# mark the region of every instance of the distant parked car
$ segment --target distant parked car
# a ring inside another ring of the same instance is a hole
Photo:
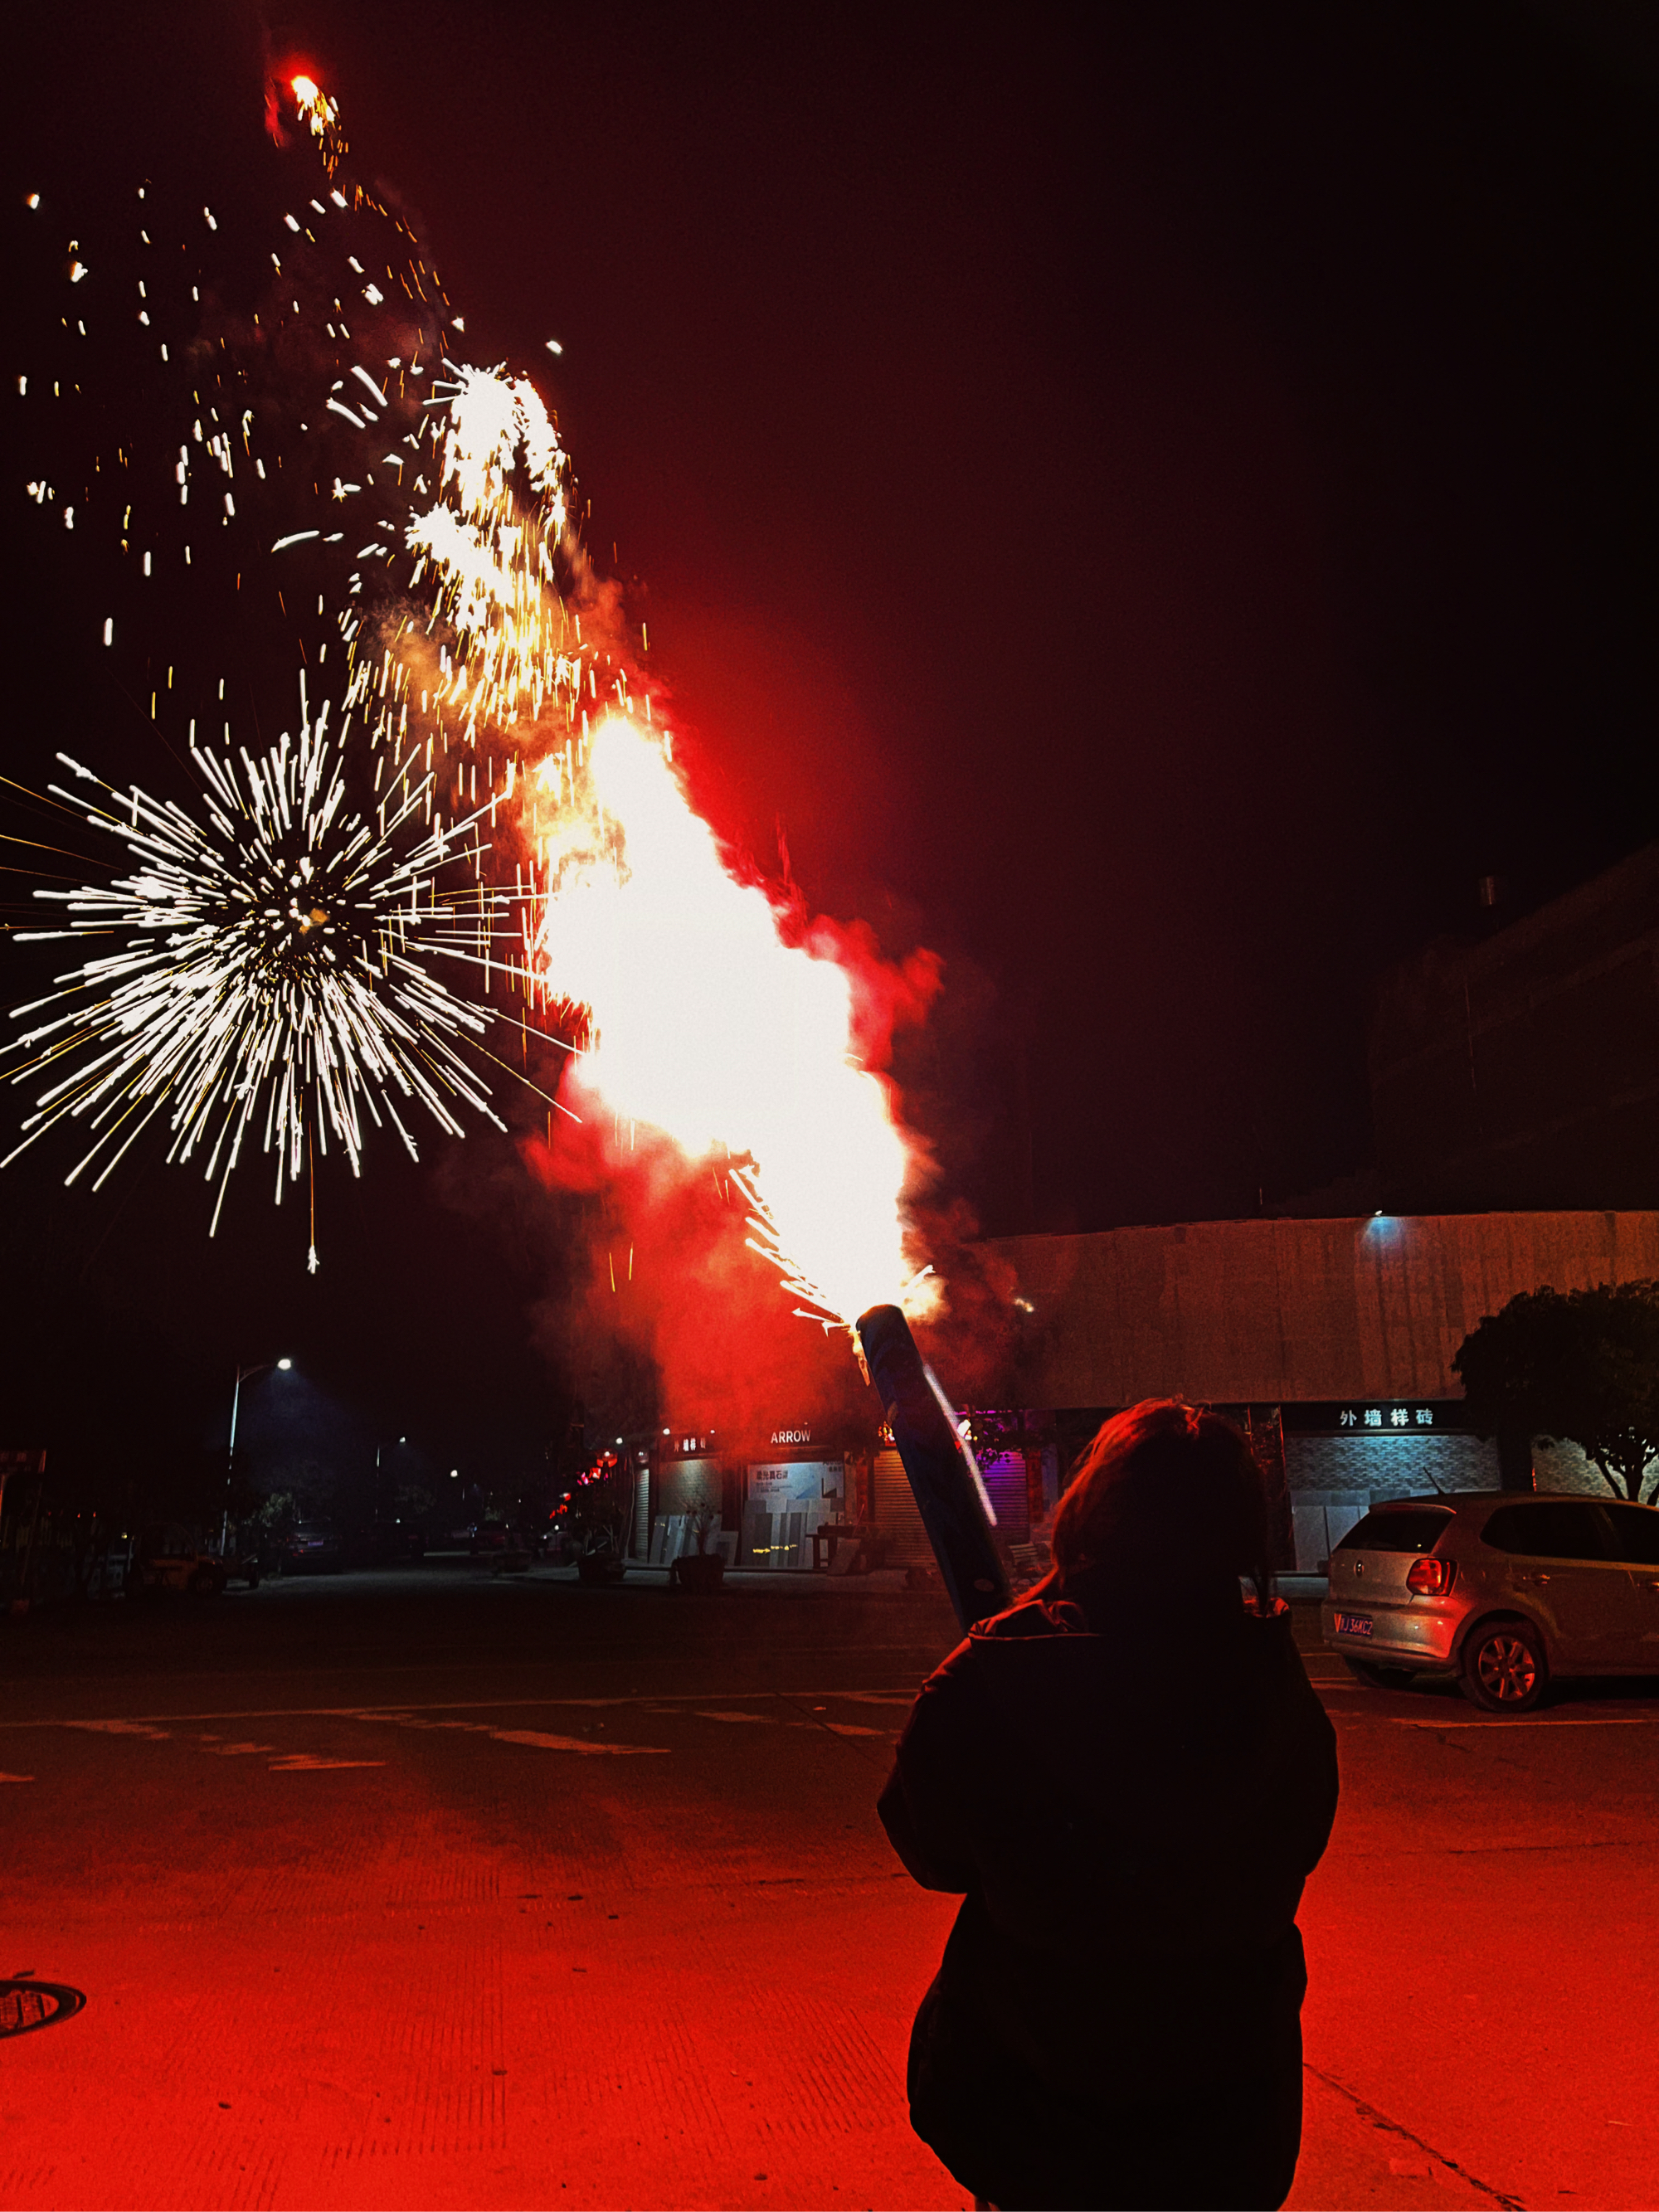
[[[1471,1701],[1492,1712],[1517,1715],[1535,1707],[1551,1677],[1659,1674],[1659,1509],[1567,1494],[1479,1492],[1406,1499],[1376,1506],[1340,1540],[1330,1559],[1328,1594],[1322,1610],[1325,1641],[1368,1684],[1401,1687],[1418,1674],[1455,1676]]]
[[[280,1571],[284,1574],[335,1571],[342,1565],[342,1547],[337,1532],[329,1524],[319,1522],[301,1522],[283,1540],[279,1556]]]
[[[228,1578],[226,1562],[204,1549],[197,1534],[180,1524],[158,1524],[141,1530],[124,1582],[130,1597],[179,1591],[200,1596],[222,1592]]]
[[[391,1521],[358,1522],[336,1530],[340,1566],[348,1570],[367,1568],[384,1565],[406,1555],[407,1547],[400,1528]]]

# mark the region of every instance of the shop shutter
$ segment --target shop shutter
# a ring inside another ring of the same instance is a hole
[[[632,1557],[640,1561],[646,1560],[649,1548],[650,1536],[649,1498],[650,1477],[648,1462],[642,1459],[637,1464],[635,1486],[633,1527],[630,1533]]]
[[[876,1454],[873,1470],[874,1516],[877,1528],[889,1539],[887,1559],[889,1565],[933,1564],[933,1554],[898,1451],[885,1450]]]
[[[1026,1464],[1022,1451],[989,1455],[980,1461],[981,1476],[990,1498],[999,1534],[1006,1542],[1024,1542],[1030,1536],[1030,1511]]]
[[[660,1471],[658,1506],[659,1516],[672,1514],[691,1515],[702,1501],[712,1507],[718,1525],[722,1503],[722,1467],[718,1458],[710,1457],[665,1461]]]

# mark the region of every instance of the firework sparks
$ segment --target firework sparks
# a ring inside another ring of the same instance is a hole
[[[15,1012],[21,1030],[3,1048],[11,1082],[34,1094],[11,1160],[58,1124],[88,1138],[68,1177],[101,1186],[141,1133],[161,1117],[171,1161],[200,1161],[217,1188],[211,1219],[216,1228],[231,1172],[246,1151],[275,1155],[275,1194],[303,1173],[311,1153],[341,1150],[359,1173],[367,1135],[390,1127],[412,1155],[425,1118],[459,1135],[464,1109],[500,1123],[477,1065],[493,1011],[485,1000],[510,904],[485,879],[483,823],[495,814],[495,784],[446,763],[446,734],[435,713],[411,734],[408,656],[388,649],[378,661],[361,648],[365,622],[391,630],[364,603],[362,566],[403,526],[409,498],[386,467],[349,466],[333,477],[336,502],[367,494],[355,532],[374,532],[342,591],[337,554],[325,577],[286,577],[287,594],[332,582],[346,666],[313,714],[307,690],[320,696],[329,641],[298,639],[301,723],[263,751],[198,742],[190,721],[188,750],[200,792],[185,805],[117,787],[68,756],[58,802],[116,842],[128,872],[68,892],[40,890],[66,908],[65,927],[15,931],[19,942],[100,939],[52,990]],[[386,298],[358,256],[386,251],[386,284],[402,226],[361,191],[333,184],[344,145],[337,106],[306,76],[290,83],[329,183],[286,218],[283,256],[272,252],[277,285],[289,296],[227,347],[202,295],[210,272],[186,265],[186,291],[155,259],[149,190],[140,190],[136,343],[160,348],[163,382],[132,355],[134,339],[107,330],[104,346],[36,387],[95,408],[84,420],[100,437],[156,390],[162,418],[190,402],[168,440],[146,415],[100,456],[67,439],[54,416],[64,471],[91,480],[61,502],[44,474],[30,482],[35,505],[116,528],[125,573],[142,586],[154,570],[203,578],[199,592],[240,588],[261,552],[236,541],[250,521],[284,571],[346,534],[306,525],[293,442],[348,388],[354,405],[334,405],[357,428],[398,437],[403,465],[420,453],[425,364],[436,357],[437,279],[411,252],[400,288],[403,302],[419,302],[393,322],[390,308],[371,322],[375,337],[395,336],[378,380],[338,350],[350,345],[335,267],[353,271],[365,314]],[[353,374],[328,389],[327,355],[301,325],[300,293]],[[434,972],[438,961],[471,963],[482,989],[449,988]],[[264,360],[264,329],[293,332],[285,362]],[[82,380],[101,367],[103,405],[82,397]],[[154,640],[142,613],[120,627],[129,640]],[[152,676],[149,715],[174,685]],[[112,647],[118,624],[106,616],[101,635]],[[283,582],[271,593],[290,624]]]
[[[906,1250],[905,1195],[917,1164],[884,1083],[854,1053],[854,977],[789,939],[765,890],[735,877],[689,799],[614,600],[594,581],[574,520],[574,482],[555,420],[528,378],[456,361],[463,326],[404,225],[345,176],[338,106],[305,71],[271,94],[309,134],[323,179],[284,220],[251,349],[203,322],[201,274],[185,303],[141,258],[133,345],[215,364],[161,485],[134,482],[119,520],[122,556],[191,570],[204,491],[217,535],[255,526],[287,589],[328,597],[348,665],[337,736],[323,712],[257,759],[191,746],[204,787],[204,821],[76,770],[99,794],[61,793],[128,848],[135,869],[105,889],[68,893],[69,929],[125,937],[121,950],[88,958],[33,1008],[13,1079],[46,1075],[23,1141],[67,1119],[95,1133],[76,1171],[105,1178],[142,1127],[165,1112],[178,1160],[202,1155],[220,1190],[253,1134],[291,1182],[312,1132],[360,1164],[365,1123],[387,1118],[414,1149],[397,1103],[415,1101],[452,1132],[459,1106],[486,1112],[484,1087],[457,1048],[474,1049],[489,1009],[432,980],[434,957],[463,957],[590,1046],[576,1083],[623,1126],[654,1125],[694,1158],[714,1152],[746,1202],[755,1243],[814,1317],[848,1323],[875,1298],[925,1306],[931,1291]],[[42,472],[29,495],[73,529],[137,472],[125,447],[74,506]],[[512,893],[484,884],[481,823],[501,811],[519,849]],[[321,361],[325,333],[333,382],[304,399],[280,359],[286,344]],[[439,886],[465,851],[471,903]]]
[[[458,639],[434,696],[464,714],[470,739],[483,720],[530,763],[505,789],[532,865],[525,933],[528,973],[546,1005],[576,1010],[587,1048],[573,1084],[619,1125],[655,1127],[693,1158],[720,1153],[749,1209],[752,1241],[813,1317],[850,1324],[876,1293],[921,1311],[936,1288],[906,1255],[904,1195],[916,1166],[884,1084],[854,1054],[853,980],[842,966],[787,941],[766,891],[733,876],[673,767],[670,733],[653,723],[613,625],[602,708],[598,650],[582,641],[556,581],[569,507],[566,461],[550,418],[524,379],[446,364],[449,380],[436,391],[438,494],[408,525],[406,542]]]
[[[400,763],[397,805],[373,823],[348,805],[341,744],[328,733],[329,702],[311,719],[302,688],[300,736],[284,735],[261,757],[191,744],[204,789],[204,823],[137,789],[120,793],[65,754],[58,756],[82,787],[52,786],[52,794],[125,847],[136,867],[106,886],[34,894],[68,908],[68,928],[21,933],[33,939],[117,939],[116,949],[90,956],[15,1018],[46,1016],[10,1042],[8,1054],[28,1055],[10,1079],[46,1078],[16,1154],[60,1121],[79,1120],[94,1136],[67,1180],[72,1183],[101,1158],[96,1188],[151,1119],[165,1113],[173,1136],[168,1159],[185,1161],[204,1151],[207,1179],[218,1181],[215,1226],[229,1176],[251,1133],[276,1159],[276,1196],[300,1175],[308,1132],[326,1149],[331,1137],[359,1171],[365,1124],[389,1120],[414,1158],[416,1143],[398,1106],[419,1104],[449,1133],[462,1133],[456,1103],[490,1115],[483,1085],[454,1048],[457,1036],[482,1031],[487,1016],[428,972],[434,954],[478,957],[470,919],[440,889],[473,824],[422,834],[409,850],[405,830],[424,811],[427,781]]]

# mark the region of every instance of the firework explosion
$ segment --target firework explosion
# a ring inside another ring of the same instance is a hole
[[[285,216],[260,308],[236,318],[201,267],[188,289],[156,281],[143,194],[133,374],[188,376],[191,404],[166,491],[132,441],[106,432],[125,501],[118,536],[129,593],[136,569],[266,574],[283,611],[315,600],[345,659],[336,735],[328,700],[258,760],[189,738],[208,829],[181,807],[102,785],[83,811],[126,842],[137,869],[107,888],[65,894],[76,931],[129,933],[122,951],[84,963],[15,1048],[48,1074],[28,1133],[86,1116],[104,1176],[152,1115],[167,1111],[179,1159],[203,1150],[221,1190],[256,1127],[282,1177],[297,1173],[302,1131],[332,1136],[357,1167],[366,1115],[410,1137],[392,1099],[417,1099],[452,1131],[458,1103],[483,1110],[484,1084],[463,1060],[491,1010],[434,981],[434,957],[463,957],[572,1052],[568,1087],[618,1129],[648,1122],[696,1159],[714,1152],[749,1213],[753,1239],[815,1318],[846,1322],[873,1300],[929,1296],[906,1250],[904,1190],[915,1169],[885,1085],[854,1052],[855,978],[833,957],[817,957],[763,886],[738,878],[690,801],[642,670],[644,650],[587,562],[558,426],[528,379],[464,363],[464,327],[404,224],[347,176],[337,108],[307,75],[272,89],[272,134],[297,123],[320,163],[317,190]],[[65,357],[49,374],[55,401],[84,380],[64,314]],[[76,508],[42,476],[29,495],[76,528]],[[183,256],[188,273],[218,235],[205,207]],[[115,505],[84,468],[80,524]],[[216,546],[190,511],[205,468]],[[231,546],[257,514],[263,544]],[[318,688],[331,640],[313,640]],[[485,881],[486,819],[497,881]]]
[[[448,858],[441,830],[400,859],[398,836],[427,796],[404,762],[396,810],[374,825],[348,809],[342,747],[328,736],[326,704],[313,724],[302,687],[299,741],[284,734],[263,758],[231,758],[191,744],[206,789],[207,828],[134,787],[123,795],[65,754],[58,758],[103,798],[53,786],[52,793],[126,846],[137,867],[107,887],[38,895],[64,903],[74,918],[65,931],[21,933],[27,939],[125,935],[121,951],[87,960],[48,997],[15,1012],[52,1015],[14,1042],[49,1075],[15,1154],[62,1119],[81,1119],[97,1135],[68,1178],[72,1183],[108,1149],[94,1188],[100,1186],[141,1131],[165,1110],[173,1136],[168,1159],[187,1160],[205,1148],[207,1177],[219,1179],[213,1225],[250,1128],[276,1157],[276,1196],[301,1173],[308,1125],[326,1148],[331,1133],[358,1170],[365,1112],[378,1125],[383,1109],[414,1158],[416,1147],[395,1101],[420,1102],[444,1129],[460,1133],[451,1099],[488,1113],[484,1089],[449,1041],[461,1030],[481,1031],[483,1016],[427,972],[434,949],[473,957],[450,910],[435,903],[435,877]]]
[[[231,1173],[255,1138],[274,1161],[277,1201],[316,1150],[340,1149],[357,1173],[368,1131],[389,1127],[415,1156],[412,1107],[454,1135],[467,1109],[499,1123],[479,1069],[495,940],[512,922],[510,902],[483,878],[493,793],[434,753],[432,728],[410,729],[409,667],[388,646],[374,659],[362,647],[366,621],[396,636],[383,594],[365,609],[364,573],[392,552],[409,508],[398,481],[418,447],[424,373],[441,349],[441,289],[419,258],[408,257],[400,289],[420,313],[398,319],[390,368],[414,395],[403,405],[385,368],[376,386],[360,365],[349,405],[337,350],[349,340],[338,291],[325,293],[313,227],[352,206],[334,180],[343,149],[332,103],[301,78],[294,101],[320,154],[328,193],[283,227],[314,251],[271,255],[276,286],[240,324],[214,301],[218,218],[200,210],[201,253],[179,277],[155,252],[154,191],[138,191],[137,307],[89,362],[77,349],[17,377],[19,396],[50,398],[60,440],[62,402],[79,404],[64,463],[83,477],[80,497],[60,498],[44,470],[27,492],[82,536],[118,519],[118,550],[102,647],[153,627],[143,599],[153,576],[219,599],[196,612],[204,635],[227,629],[223,587],[267,563],[277,605],[311,591],[345,650],[343,674],[330,686],[327,639],[299,637],[299,730],[252,752],[235,741],[217,673],[215,738],[180,731],[197,787],[185,804],[112,781],[61,753],[76,781],[49,797],[124,849],[131,872],[70,891],[36,891],[68,909],[66,927],[15,931],[20,942],[101,940],[46,996],[15,1009],[9,1079],[36,1091],[9,1160],[62,1122],[90,1134],[65,1180],[101,1186],[143,1132],[161,1116],[173,1161],[203,1160],[217,1226]],[[311,415],[362,434],[395,413],[402,446],[379,465],[389,495],[376,500],[373,469],[310,487],[337,509],[367,491],[368,538],[341,574],[344,531],[307,527],[283,481],[283,464],[315,465]],[[357,192],[362,223],[344,260],[368,319],[389,296],[356,264],[371,226],[389,252],[402,227]],[[84,344],[101,299],[77,240],[63,275],[76,289],[72,335]],[[167,710],[187,687],[185,645],[149,702],[165,743]],[[434,972],[436,962],[471,963],[482,988],[466,993]],[[330,349],[319,349],[308,326],[320,301]],[[295,556],[312,555],[311,574],[290,574]],[[153,435],[171,412],[183,434]]]

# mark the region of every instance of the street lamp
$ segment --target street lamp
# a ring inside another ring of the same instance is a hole
[[[228,1514],[234,1474],[234,1449],[241,1382],[273,1369],[289,1372],[293,1364],[290,1358],[283,1357],[273,1361],[237,1366],[235,1377],[228,1457],[226,1501],[222,1525],[221,1559],[225,1556],[228,1545]]]
[[[378,1529],[380,1508],[380,1484],[383,1451],[395,1440],[386,1438],[377,1442],[375,1458],[374,1522]],[[396,1446],[402,1447],[407,1444],[407,1435],[400,1435],[395,1438]]]

